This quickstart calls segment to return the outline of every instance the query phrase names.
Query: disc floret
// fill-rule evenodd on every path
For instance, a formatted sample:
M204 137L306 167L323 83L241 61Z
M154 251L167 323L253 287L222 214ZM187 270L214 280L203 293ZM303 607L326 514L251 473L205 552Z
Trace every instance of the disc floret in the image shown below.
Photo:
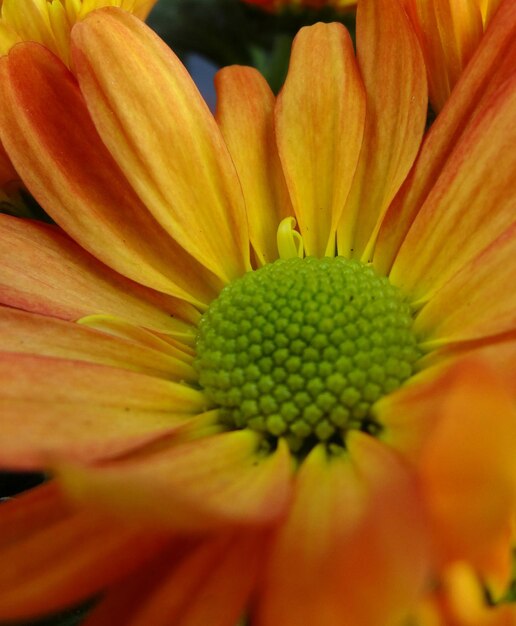
M399 291L370 267L358 261L341 257L309 258L279 259L245 276L224 288L201 319L197 342L196 367L201 385L211 403L219 408L220 421L230 429L250 428L272 438L285 437L293 452L323 441L342 443L344 434L351 428L373 431L376 426L370 410L374 402L397 388L412 374L419 352L413 331L410 307Z

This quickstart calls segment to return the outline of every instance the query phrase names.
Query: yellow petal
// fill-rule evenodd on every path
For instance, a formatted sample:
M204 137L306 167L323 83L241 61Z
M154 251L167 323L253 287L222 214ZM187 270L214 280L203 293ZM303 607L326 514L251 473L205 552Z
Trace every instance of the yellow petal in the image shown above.
M284 512L290 491L290 457L286 445L281 444L271 456L263 456L258 449L260 438L256 433L246 430L220 434L180 444L158 452L94 468L64 467L61 471L61 478L68 493L79 501L89 501L90 505L105 508L126 519L145 520L150 523L183 530L196 531L232 525L270 525Z
M92 118L104 142L138 195L158 221L184 249L224 281L231 281L249 269L249 244L244 204L240 186L233 164L216 123L186 70L168 47L139 19L113 8L97 11L75 26L72 35L72 47L75 70Z
M307 255L334 255L336 231L355 171L362 140L365 110L364 91L357 68L352 44L348 34L340 24L318 24L301 30L294 41L288 75L284 86L277 100L276 121L278 148L294 210L304 242Z
M338 244L339 254L359 258L366 262L370 261L380 224L386 210L405 178L418 152L426 120L427 106L426 82L424 76L424 62L414 33L407 17L397 0L365 0L358 5L357 16L357 53L359 65L367 93L364 138L358 166L346 207L338 231Z
M221 70L216 76L215 83L217 90L217 108L216 117L238 173L242 185L248 216L251 243L261 265L271 262L278 258L278 252L276 244L276 233L281 220L293 212L277 150L274 123L274 112L275 98L265 80L257 70L245 67L233 66Z

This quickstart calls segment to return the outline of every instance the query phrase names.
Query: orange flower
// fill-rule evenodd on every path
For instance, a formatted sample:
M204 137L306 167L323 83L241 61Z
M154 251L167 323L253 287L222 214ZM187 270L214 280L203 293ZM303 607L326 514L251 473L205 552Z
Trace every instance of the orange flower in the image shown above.
M512 0L503 2L477 54L463 74L447 106L423 139L427 105L423 60L414 31L398 0L361 0L357 17L357 56L343 26L322 24L301 30L294 43L288 77L277 100L258 71L241 67L226 68L217 76L218 109L215 121L177 57L142 22L114 7L94 12L71 30L73 72L42 46L32 43L19 44L0 62L0 137L26 186L59 226L0 216L1 464L9 469L45 469L52 481L0 507L0 620L18 619L51 612L104 592L87 624L233 626L243 614L259 626L401 625L449 567L464 561L497 598L511 579L511 526L516 494L514 379L514 229L516 78L506 56L515 42L516 12Z
M457 2L456 0L403 0L416 28L424 54L428 74L430 102L436 112L441 110L467 64L477 49L487 27L500 3L500 0L470 0Z

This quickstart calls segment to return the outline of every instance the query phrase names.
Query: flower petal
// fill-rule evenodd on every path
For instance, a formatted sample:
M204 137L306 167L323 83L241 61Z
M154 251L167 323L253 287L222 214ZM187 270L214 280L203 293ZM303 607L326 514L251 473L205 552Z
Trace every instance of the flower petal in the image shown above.
M153 218L136 195L98 136L76 82L68 69L45 48L32 43L16 46L0 65L1 73L0 87L4 104L0 113L0 129L5 147L29 190L55 221L89 252L122 274L147 286L195 302L209 303L220 287L219 283L177 245Z
M92 13L74 27L72 34L72 50L75 70L93 120L104 142L139 196L165 230L196 259L224 281L235 279L249 269L249 244L245 211L240 185L229 154L214 120L186 70L168 47L140 20L114 7Z
M199 316L192 307L171 298L162 298L155 292L144 288L112 271L80 248L59 229L37 222L0 215L0 302L18 308L68 320L74 320L93 313L102 313L115 315L137 325L141 325L164 333L184 337L191 337L195 331L192 327L174 316L196 322Z
M511 571L511 524L516 498L516 472L514 466L516 451L516 408L506 389L490 371L479 362L471 361L467 366L463 363L455 372L455 381L438 414L433 416L434 426L421 451L418 462L424 493L443 557L450 561L466 559L480 571L496 589L503 588L508 582Z
M516 329L516 291L508 287L514 279L514 260L516 256L516 223L479 255L467 264L433 296L417 315L413 327L414 332L420 337L423 345L429 348L445 344L485 338Z
M364 92L356 64L352 43L343 25L319 23L309 28L303 28L294 40L287 79L277 101L276 122L278 148L294 210L304 242L307 255L321 256L327 254L334 255L336 231L355 171L362 141L365 110Z
M290 458L286 445L280 444L276 452L266 457L258 450L260 438L256 433L247 430L220 434L184 443L157 453L92 468L66 467L61 470L61 477L68 492L79 501L89 500L90 506L100 506L129 519L143 519L153 523L191 531L232 524L270 524L284 512L290 490Z
M216 76L215 83L217 90L217 106L216 117L233 160L242 185L248 216L251 243L261 265L272 261L278 258L276 235L279 224L284 217L292 214L292 208L277 150L274 123L274 112L275 98L266 81L256 69L245 67L234 66L222 69Z
M86 326L28 313L0 306L0 344L3 352L14 352L84 361L112 366L178 382L186 380L195 381L197 376L191 364L192 360L179 351L173 356L162 351L91 329ZM160 341L156 336L156 342Z
M430 129L417 160L405 183L387 212L380 231L374 255L374 266L382 273L389 273L394 258L408 230L464 131L470 125L475 127L475 115L490 105L492 94L513 74L516 61L516 4L511 0L506 0L501 5L489 28L483 38L476 54L468 65L455 88L452 96Z
M423 134L427 110L427 95L424 63L415 34L405 13L398 0L365 0L359 3L357 11L357 56L367 95L366 116L363 145L357 170L338 233L339 254L350 255L369 263L383 215L406 176L417 154Z
M313 624L320 626L337 626L346 623L363 626L386 626L400 623L420 591L424 575L425 548L418 507L416 487L397 458L384 446L370 437L356 433L348 442L350 455L328 458L322 446L316 448L304 462L299 471L292 509L273 546L269 570L265 579L264 593L258 604L258 626ZM374 602L370 599L374 589Z
M512 76L494 93L489 106L475 116L475 125L470 125L464 133L422 208L415 219L398 253L390 274L390 280L419 302L427 302L443 284L505 230L514 221L514 197L516 193L516 180L514 173L516 166L516 76Z
M110 626L115 623L120 626L169 626L172 622L176 626L234 626L245 611L245 605L255 580L263 539L258 532L250 536L241 533L207 540L190 551L183 560L164 558L152 569L147 568L137 576L121 582L106 598L86 622L85 626Z
M191 417L202 411L205 401L201 393L185 386L129 371L84 362L14 353L0 353L0 378L2 385L0 392L0 422L2 433L0 444L0 462L3 467L27 469L48 467L55 458L75 459L82 462L114 456L161 437L188 423Z
M46 485L0 505L0 557L2 561L0 572L0 620L11 620L38 616L44 613L50 613L89 598L121 576L139 567L157 552L163 543L163 538L129 526L107 520L89 511L74 512L67 508L55 487L51 485Z

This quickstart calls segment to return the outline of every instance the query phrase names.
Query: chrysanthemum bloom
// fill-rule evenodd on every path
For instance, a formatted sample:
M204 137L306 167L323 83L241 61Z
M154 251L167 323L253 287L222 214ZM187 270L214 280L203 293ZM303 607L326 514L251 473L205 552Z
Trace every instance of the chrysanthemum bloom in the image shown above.
M450 0L403 0L416 28L426 62L428 75L429 99L435 111L441 110L464 69L476 50L488 25L502 0L468 0L464 1Z
M286 9L319 9L330 8L334 10L338 10L347 9L356 5L358 0L242 0L248 4L254 5L269 11L275 12L282 11Z
M255 69L225 68L217 78L219 104L215 121L177 58L142 22L118 9L101 9L73 27L71 45L74 72L38 43L18 44L1 61L0 137L29 190L60 226L52 227L4 216L0 219L1 463L7 469L45 469L54 479L0 508L0 619L15 619L53 611L103 592L87 624L233 626L245 614L254 626L399 625L435 587L441 573L463 561L494 599L503 594L511 575L511 521L515 503L514 314L514 230L516 79L512 65L499 63L516 31L512 0L505 1L446 107L422 142L427 104L422 54L408 20L397 0L362 0L357 11L357 60L344 27L320 24L301 31L294 44L288 78L277 101Z

